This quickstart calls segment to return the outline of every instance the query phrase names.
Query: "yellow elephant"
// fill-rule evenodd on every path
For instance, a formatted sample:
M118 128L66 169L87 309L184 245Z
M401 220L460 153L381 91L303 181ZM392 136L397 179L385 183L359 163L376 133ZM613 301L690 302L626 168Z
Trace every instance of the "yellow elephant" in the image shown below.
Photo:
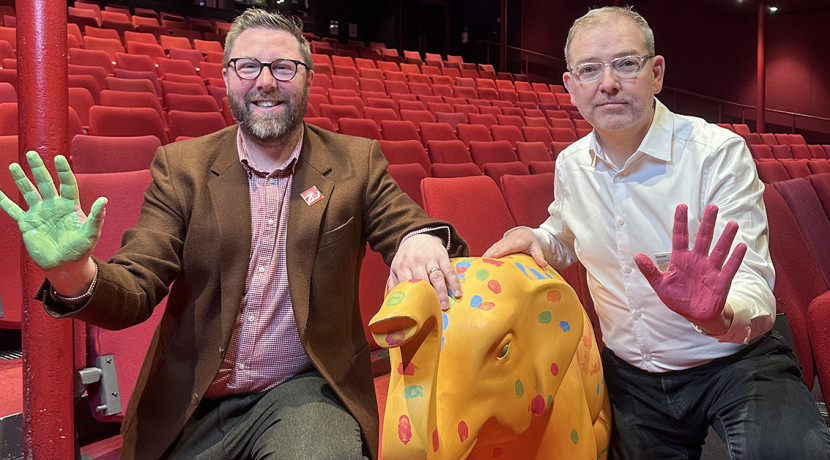
M387 296L379 312L370 320L370 328L378 345L390 349L391 372L382 439L383 460L431 458L436 459L599 459L606 458L610 434L610 404L603 377L599 353L590 322L572 288L552 268L541 269L529 256L516 254L499 259L463 258L452 260L462 282L463 298L454 300L450 309L442 313L435 291L427 281L413 280L399 284Z

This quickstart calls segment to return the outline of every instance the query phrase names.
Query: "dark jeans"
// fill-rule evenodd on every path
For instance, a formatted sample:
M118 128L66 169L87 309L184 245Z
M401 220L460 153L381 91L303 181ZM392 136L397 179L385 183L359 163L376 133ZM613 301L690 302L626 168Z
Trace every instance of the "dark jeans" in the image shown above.
M325 380L316 370L298 375L267 391L255 394L232 396L214 400L203 400L177 439L164 456L169 459L315 459L320 460L363 459L361 433L358 423L346 409Z
M611 458L639 460L654 459L699 459L710 424L726 444L731 459L830 459L830 433L819 413L814 399L802 382L800 369L791 349L787 346L778 332L773 331L740 352L688 370L659 373L651 373L632 366L617 357L606 347L603 351L604 373L611 399L613 420Z

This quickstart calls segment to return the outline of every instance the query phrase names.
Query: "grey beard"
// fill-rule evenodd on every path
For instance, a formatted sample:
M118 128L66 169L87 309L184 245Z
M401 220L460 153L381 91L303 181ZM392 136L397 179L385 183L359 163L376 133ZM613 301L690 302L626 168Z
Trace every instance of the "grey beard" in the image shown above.
M237 100L229 98L229 106L234 117L242 130L246 133L263 142L281 141L288 134L294 132L296 128L302 124L307 108L308 91L307 90L301 100L297 101L297 105L289 105L286 115L258 115L253 113L247 108L248 101L244 101L244 105L240 105Z

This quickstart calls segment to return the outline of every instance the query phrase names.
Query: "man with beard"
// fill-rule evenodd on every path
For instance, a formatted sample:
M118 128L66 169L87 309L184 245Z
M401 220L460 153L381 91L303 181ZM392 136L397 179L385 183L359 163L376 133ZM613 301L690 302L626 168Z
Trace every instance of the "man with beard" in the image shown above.
M592 10L574 22L564 47L568 70L562 77L574 104L595 129L558 155L554 184L555 199L549 208L550 216L538 229L514 228L484 254L492 258L513 252L527 252L540 264L562 269L578 259L587 269L589 287L602 330L604 375L611 398L613 427L610 457L625 459L699 459L710 424L726 443L732 459L830 459L830 435L804 383L793 353L777 331L771 330L775 316L774 272L769 253L763 191L745 142L737 135L700 119L672 113L654 97L662 88L666 60L655 53L653 33L643 17L628 8L608 7ZM709 253L714 234L721 235ZM695 239L693 250L689 248L690 232Z
M239 124L213 134L160 147L152 165L153 182L148 188L137 225L125 233L122 247L108 263L89 256L100 232L106 198L97 199L87 217L77 204L77 187L65 157L55 157L60 183L59 195L37 153L27 155L39 193L16 164L10 169L30 208L25 212L5 196L0 196L1 207L20 224L29 253L48 277L38 295L52 316L74 318L117 330L147 319L170 288L166 311L153 338L123 424L122 458L284 458L289 459L378 457L378 417L370 363L357 297L359 269L367 240L391 265L390 285L413 278L430 279L444 306L448 304L448 287L457 298L462 292L448 255L463 256L467 247L449 224L429 219L385 171L387 164L376 141L334 134L303 123L307 97L314 74L309 48L297 24L277 14L251 8L235 20L226 40L224 64L229 103Z

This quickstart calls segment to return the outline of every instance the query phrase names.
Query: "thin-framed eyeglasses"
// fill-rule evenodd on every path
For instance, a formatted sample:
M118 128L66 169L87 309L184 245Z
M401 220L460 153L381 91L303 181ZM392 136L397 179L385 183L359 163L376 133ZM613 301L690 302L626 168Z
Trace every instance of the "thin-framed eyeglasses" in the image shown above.
M645 54L643 55L632 55L620 57L608 61L596 62L586 62L579 64L568 70L580 83L587 83L596 81L600 79L603 73L605 66L609 66L618 77L625 78L630 78L637 77L642 71L647 61L656 55Z
M309 68L307 64L301 61L290 59L281 58L268 62L262 62L254 58L233 58L229 60L228 65L232 67L239 78L243 80L256 80L260 75L264 67L269 68L272 76L275 80L283 82L291 81L296 75L300 65Z

